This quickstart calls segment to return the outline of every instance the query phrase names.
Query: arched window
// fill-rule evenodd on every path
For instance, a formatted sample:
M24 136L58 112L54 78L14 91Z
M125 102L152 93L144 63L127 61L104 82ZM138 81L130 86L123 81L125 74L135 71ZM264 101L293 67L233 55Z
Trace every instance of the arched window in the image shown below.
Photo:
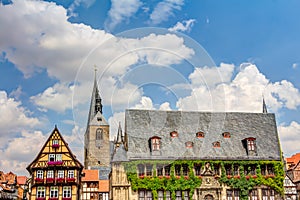
M103 129L99 128L96 130L96 140L103 140Z

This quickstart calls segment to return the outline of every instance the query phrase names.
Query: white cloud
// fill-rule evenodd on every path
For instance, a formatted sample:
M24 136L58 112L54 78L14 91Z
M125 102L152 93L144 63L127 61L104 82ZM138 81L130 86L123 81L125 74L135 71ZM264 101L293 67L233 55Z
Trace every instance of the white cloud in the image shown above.
M108 14L109 18L107 19L105 23L109 31L110 30L114 29L117 25L125 20L127 20L137 12L138 10L142 5L141 1L139 0L129 0L131 1L125 0L111 0L111 9L110 9Z
M164 103L160 105L159 110L171 110L170 105L170 103L168 102L164 102Z
M174 64L178 64L185 60L190 58L195 53L193 49L187 47L184 43L184 39L177 36L173 34L157 35L153 33L149 35L140 39L134 40L127 40L127 44L129 48L135 50L139 56L140 60L143 60L150 64L154 64L158 65L167 66Z
M24 131L23 130L21 137L18 137L11 140L7 142L7 148L2 150L0 148L0 152L3 157L1 159L0 165L0 169L4 170L5 171L9 171L13 170L13 172L18 174L19 175L24 174L22 175L27 175L26 167L32 162L37 155L40 150L45 142L47 138L39 131L35 131L32 133Z
M147 97L143 96L140 101L140 102L131 108L136 109L143 109L150 110L154 109L154 107L152 101L150 97Z
M83 5L88 8L95 3L96 0L74 0L72 4L70 5L68 9L69 15L70 16L77 16L76 12L75 14L75 9L81 5Z
M62 6L58 6L54 3L38 1L26 1L16 0L11 4L0 7L0 23L2 28L7 31L0 32L1 43L0 50L5 52L6 59L15 64L19 70L23 72L26 77L30 77L33 73L38 73L42 68L46 69L49 76L59 80L56 84L48 88L43 92L30 98L40 109L45 111L49 109L62 112L79 104L87 102L90 95L90 91L83 87L92 83L93 71L92 69L94 64L98 64L98 73L101 80L105 80L101 89L104 101L112 101L110 88L117 88L116 94L120 93L124 95L126 92L125 86L131 89L126 94L139 94L131 92L137 88L132 85L128 84L123 87L116 86L117 82L116 79L120 78L131 66L140 62L161 65L166 65L177 64L191 57L195 52L186 46L183 39L173 34L160 35L152 34L136 39L132 39L121 37L118 38L101 30L96 30L83 24L75 24L68 21L67 11ZM115 107L119 103L123 105L129 103L127 98L113 99ZM132 96L131 98L134 102L138 96ZM73 103L71 98L74 93ZM74 82L77 84L74 89Z
M24 107L23 107L21 102L17 101L13 98L8 98L7 93L4 91L0 91L0 127L1 130L0 135L2 136L7 135L13 133L17 133L25 129L32 128L40 124L40 122L38 118L32 117L30 111Z
M300 139L299 134L300 136L300 124L294 121L293 121L288 125L280 125L278 128L278 130L282 147L284 155L286 156L290 156L296 152L299 152L300 150L299 145Z
M299 64L297 63L293 63L292 68L295 69L297 68Z
M181 22L178 22L175 24L176 25L168 29L169 31L174 32L178 31L185 32L190 32L190 31L194 24L196 20L194 19L188 19L190 20L185 20Z
M231 78L233 74L234 66L233 64L229 64L221 63L219 67L211 67L195 68L194 72L189 75L189 79L190 79L193 86L196 87L201 85L205 85L210 88L222 83L227 83L231 81Z
M181 110L195 110L218 111L231 111L254 112L262 112L262 95L264 95L267 104L271 111L276 112L277 110L282 108L295 109L300 105L300 94L298 89L293 86L293 84L285 80L278 82L272 83L261 73L259 71L255 65L251 64L242 64L241 70L231 81L230 78L233 74L233 66L222 64L218 68L221 72L219 80L217 77L216 69L211 69L205 68L201 69L197 69L190 75L192 91L189 96L179 99L176 106ZM208 83L208 87L201 83L206 83Z
M151 23L155 24L153 25L159 24L164 21L167 21L169 17L174 15L174 10L181 10L181 8L184 4L184 0L165 0L163 1L158 3L154 9L150 16Z

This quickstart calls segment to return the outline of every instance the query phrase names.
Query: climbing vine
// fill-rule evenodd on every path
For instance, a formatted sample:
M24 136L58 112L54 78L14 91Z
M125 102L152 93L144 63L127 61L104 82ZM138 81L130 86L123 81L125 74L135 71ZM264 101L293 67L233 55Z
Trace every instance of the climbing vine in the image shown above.
M165 161L161 160L157 161L141 160L137 161L126 162L125 166L127 177L131 184L132 189L136 191L140 189L151 190L153 195L154 200L158 200L158 190L166 191L170 191L172 200L176 199L176 191L189 191L189 196L191 200L196 188L200 187L202 183L202 177L194 175L194 165L199 164L204 168L205 163L209 162L213 172L215 166L221 166L221 176L217 178L220 184L230 186L231 188L240 190L240 196L241 200L247 200L249 192L256 186L263 185L269 186L283 196L283 182L284 176L283 165L281 161L207 161L195 161L187 160ZM145 176L141 178L137 174L137 166L140 164L150 164L155 169L158 164L165 165L170 165L171 169L170 172L170 176L157 176L156 171L154 169L152 176ZM274 175L270 176L265 176L261 174L261 165L272 165L274 170ZM239 168L239 176L227 176L226 173L225 165L231 165L233 174L233 166L237 165ZM183 176L182 169L181 170L180 176L175 176L175 165L188 165L188 176ZM245 167L250 165L256 165L256 175L246 174L244 172Z

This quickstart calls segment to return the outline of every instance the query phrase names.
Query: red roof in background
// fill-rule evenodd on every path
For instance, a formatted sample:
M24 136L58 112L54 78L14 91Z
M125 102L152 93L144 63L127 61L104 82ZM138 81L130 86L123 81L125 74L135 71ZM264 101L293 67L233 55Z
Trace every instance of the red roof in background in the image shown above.
M82 181L86 181L84 182L91 181L99 181L99 177L98 170L92 170L84 169L83 172L85 175L86 176L82 177Z
M109 180L99 180L99 192L109 192Z
M17 184L21 185L25 185L27 180L27 177L25 176L17 176Z
M292 163L296 165L300 160L300 153L297 153L288 158L286 158L286 162L288 163Z

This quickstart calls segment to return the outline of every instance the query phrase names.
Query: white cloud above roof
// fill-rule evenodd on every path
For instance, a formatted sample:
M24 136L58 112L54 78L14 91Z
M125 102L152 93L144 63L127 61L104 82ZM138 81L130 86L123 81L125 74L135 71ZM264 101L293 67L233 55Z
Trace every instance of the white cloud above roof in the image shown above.
M174 11L177 10L181 10L181 8L184 4L184 0L163 0L156 5L154 9L150 15L150 19L151 23L155 25L159 24L164 21L166 21L170 18L168 17L174 16Z
M122 22L127 20L134 15L143 4L142 3L140 0L129 0L131 1L125 0L112 0L111 3L111 7L108 14L109 18L106 20L105 24L108 30L113 30L116 26Z
M182 22L178 22L172 27L168 29L169 31L173 32L177 31L186 32L190 32L191 30L191 29L196 21L195 19L190 19L188 20L183 20Z

